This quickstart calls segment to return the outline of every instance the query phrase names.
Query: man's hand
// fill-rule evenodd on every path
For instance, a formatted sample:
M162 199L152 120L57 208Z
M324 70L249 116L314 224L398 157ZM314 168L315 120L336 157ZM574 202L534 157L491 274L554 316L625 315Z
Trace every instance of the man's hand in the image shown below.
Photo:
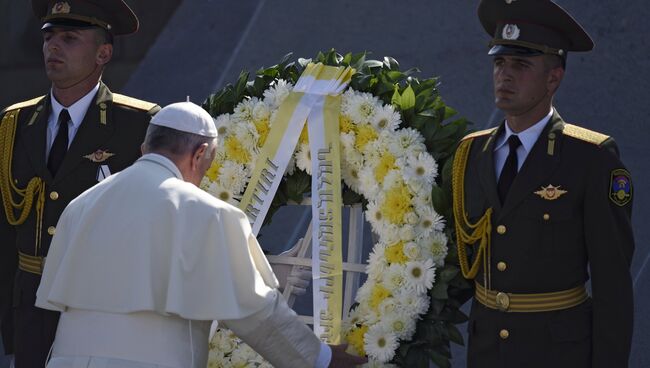
M312 279L312 274L310 270L296 267L293 272L291 270L296 266L281 264L272 264L272 269L278 280L281 289L284 289L291 284L292 288L291 293L295 295L304 295ZM297 243L290 249L280 254L282 256L291 257L295 257L298 255L302 239L299 239Z
M334 368L339 368L354 367L368 362L368 359L364 357L360 357L346 353L347 344L342 344L340 345L329 345L331 349L332 353L330 362L329 367Z

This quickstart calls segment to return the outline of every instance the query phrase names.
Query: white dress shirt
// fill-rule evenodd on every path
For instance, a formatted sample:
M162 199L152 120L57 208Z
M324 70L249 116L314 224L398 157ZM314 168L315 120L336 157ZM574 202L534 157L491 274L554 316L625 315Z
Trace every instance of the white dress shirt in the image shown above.
M68 134L68 146L69 148L83 120L88 109L99 89L100 85L98 82L97 84L93 89L80 99L71 105L67 107L64 106L55 99L53 91L50 93L51 101L51 112L48 121L46 144L46 163L49 157L49 153L59 129L58 118L60 113L63 109L67 109L73 123L69 125Z
M552 107L548 114L538 122L522 132L516 133L512 132L506 120L505 127L505 134L500 135L495 142L494 151L494 158L496 178L498 179L501 173L506 160L509 154L510 147L507 143L510 136L513 135L517 135L521 141L521 145L517 148L518 170L519 171L528 155L547 123L550 119L553 113L553 109Z

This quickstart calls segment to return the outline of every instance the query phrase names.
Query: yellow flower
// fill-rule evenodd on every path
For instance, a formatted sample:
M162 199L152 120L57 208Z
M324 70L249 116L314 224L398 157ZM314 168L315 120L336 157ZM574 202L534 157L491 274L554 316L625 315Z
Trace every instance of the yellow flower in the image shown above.
M221 163L216 161L213 161L210 167L206 172L205 176L207 176L212 182L216 181L219 175L219 171L221 167Z
M341 133L348 133L354 130L354 126L350 118L342 114L340 115L339 116L339 128Z
M391 296L391 292L380 284L376 284L373 289L370 296L369 304L372 309L377 310L382 301Z
M413 210L412 207L412 199L411 194L406 186L402 184L399 184L390 189L386 194L385 199L381 207L381 211L390 222L397 225L403 225L405 221L405 215Z
M225 147L226 157L238 163L243 164L250 162L250 154L248 150L244 148L240 141L234 136L231 136L226 139L225 143Z
M385 256L387 261L391 264L397 263L398 264L404 264L408 261L408 257L404 254L404 243L401 241L399 242L387 247L385 250Z
M355 143L355 148L360 151L364 148L366 144L376 139L378 135L376 131L372 125L368 124L364 124L357 127L357 135Z
M258 147L262 147L264 144L268 136L270 129L269 119L264 119L262 120L258 120L254 121L254 124L257 131L259 135L259 139L257 145Z
M307 124L305 124L299 138L299 143L302 144L308 144L309 140L308 139L308 129Z
M364 336L368 329L368 326L362 325L360 327L354 328L350 330L346 337L347 342L349 343L360 356L365 356L366 354L364 347Z
M376 168L374 173L375 175L375 179L381 184L384 178L389 171L395 168L395 158L391 153L385 152L382 156Z

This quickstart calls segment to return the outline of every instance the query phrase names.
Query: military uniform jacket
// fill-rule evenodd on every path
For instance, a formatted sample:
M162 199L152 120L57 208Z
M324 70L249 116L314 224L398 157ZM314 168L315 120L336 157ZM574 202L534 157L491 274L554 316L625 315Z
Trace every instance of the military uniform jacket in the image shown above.
M54 177L48 172L46 158L46 132L50 110L50 94L11 106L2 112L2 124L6 124L9 117L15 118L16 125L14 142L4 136L0 142L1 159L5 160L7 151L11 153L10 171L11 179L17 188L24 189L33 177L41 178L44 184L42 215L40 222L37 213L37 198L32 205L27 218L22 224L13 226L8 223L4 207L0 216L0 277L3 338L7 352L12 351L11 306L16 307L23 304L34 305L36 292L41 275L20 270L16 272L18 267L17 252L32 256L46 257L59 217L68 203L78 195L98 182L104 175L122 170L133 163L141 154L140 150L151 115L161 109L157 105L118 94L114 94L101 82L94 102L89 107L58 171ZM15 201L20 199L12 189L12 195ZM4 180L9 177L2 171L0 178ZM7 205L7 199L4 195L3 205ZM16 217L20 212L14 210Z
M488 308L474 300L468 327L469 337L468 367L627 367L633 324L632 284L629 271L634 245L631 223L632 182L619 158L616 144L610 137L565 123L555 111L517 174L503 205L499 200L495 175L494 148L496 137L503 132L504 126L472 134L464 139L472 140L464 176L465 211L471 224L492 207L491 253L489 258L491 290L513 293L542 293L562 291L579 286L591 279L591 298L576 307L552 312L505 312ZM484 271L482 265L475 281L484 284Z

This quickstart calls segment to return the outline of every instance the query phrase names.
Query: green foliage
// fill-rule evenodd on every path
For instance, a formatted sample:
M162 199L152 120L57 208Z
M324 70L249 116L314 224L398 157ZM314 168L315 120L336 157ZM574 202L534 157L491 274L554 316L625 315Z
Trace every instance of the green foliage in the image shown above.
M367 53L341 55L334 50L324 53L320 51L315 58L292 61L292 54L287 54L277 65L259 69L251 81L248 72L242 72L234 85L229 84L220 91L209 96L202 106L213 116L232 112L235 106L244 99L263 96L263 92L281 78L295 84L309 62L319 62L332 66L352 66L356 71L349 86L358 91L371 93L387 104L391 103L402 116L401 128L409 127L417 130L423 135L427 149L439 165L438 186L434 186L432 193L432 203L436 211L446 218L449 251L445 266L438 269L436 282L429 294L431 298L430 310L417 323L416 332L411 341L402 341L392 362L403 367L415 367L428 366L430 361L441 367L450 367L451 350L450 342L463 345L463 339L455 324L466 322L467 316L458 308L472 296L471 284L462 277L459 269L453 227L451 192L451 167L452 157L459 141L467 132L468 122L463 118L457 118L457 112L443 102L438 90L438 78L419 79L413 75L420 71L414 68L401 72L399 63L393 57L384 57L382 61L367 59ZM272 213L287 202L301 202L304 195L310 191L310 176L298 170L292 175L284 177L267 216L267 221L272 217ZM343 203L348 204L363 202L363 198L344 186Z

